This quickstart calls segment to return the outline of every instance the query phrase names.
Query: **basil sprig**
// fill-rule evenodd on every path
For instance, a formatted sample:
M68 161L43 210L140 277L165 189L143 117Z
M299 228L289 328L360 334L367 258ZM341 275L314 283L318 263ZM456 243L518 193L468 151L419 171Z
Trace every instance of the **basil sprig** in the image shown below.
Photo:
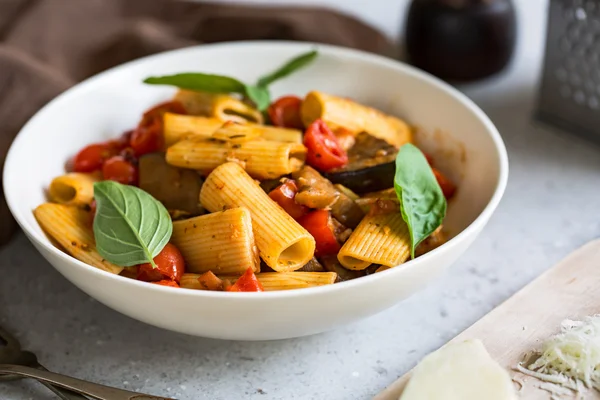
M252 100L260 111L266 110L271 102L270 93L268 87L272 83L287 76L311 63L318 55L318 51L314 50L296 57L269 74L260 78L255 85L246 84L234 78L220 75L200 73L182 73L171 75L145 78L144 83L150 84L170 85L189 90L198 91L203 91L213 93L238 93L243 95Z
M97 207L93 227L97 250L103 258L114 264L125 267L146 263L156 267L153 258L157 256L168 242L172 233L172 222L167 210L161 203L146 192L138 188L108 180L94 183L94 195Z
M402 216L408 227L411 239L411 256L414 257L416 247L440 226L446 214L447 204L442 191L423 153L415 146L411 144L405 144L400 149L397 155L394 182L395 191L399 200Z

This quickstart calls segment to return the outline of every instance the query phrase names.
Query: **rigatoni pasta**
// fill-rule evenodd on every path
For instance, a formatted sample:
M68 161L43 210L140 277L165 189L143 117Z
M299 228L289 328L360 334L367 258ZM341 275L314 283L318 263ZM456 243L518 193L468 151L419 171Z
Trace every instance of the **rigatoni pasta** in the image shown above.
M195 273L200 273L211 271L216 274L241 274L249 268L256 272L260 270L258 251L255 244L250 212L245 207L240 207L183 220L173 222L173 232L171 240L180 250L186 261L186 270Z
M307 125L318 119L322 119L332 128L342 127L355 134L366 132L378 138L385 140L397 147L412 142L412 131L406 123L398 118L387 115L375 109L357 103L351 100L316 91L308 93L302 104L301 113L303 122Z
M182 103L189 114L213 117L223 121L232 121L241 123L252 122L262 124L263 120L262 114L256 109L239 99L229 95L217 93L197 92L185 90L179 90L173 99Z
M264 193L258 185L244 170L239 164L228 162L217 167L207 178L201 190L200 197L201 204L209 211L214 212L235 207L247 207L251 213L255 238L261 257L269 267L280 272L293 271L300 268L312 258L315 250L315 242L313 237L278 205Z
M224 124L222 120L215 118L199 116L193 116L171 113L165 113L163 119L163 134L165 142L165 146L168 147L174 144L178 141L186 137L194 136L208 138L212 136L212 134Z
M269 272L265 273L259 273L255 275L262 285L265 291L289 290L321 286L335 283L337 276L336 272ZM182 276L180 283L181 287L186 288L200 290L204 289L199 281L200 274L191 273L187 273ZM219 278L233 283L240 277L233 275L219 275Z
M436 167L435 159L412 145L412 130L403 120L347 99L313 90L303 98L289 94L271 102L268 85L312 61L318 52L311 51L258 80L256 84L220 75L193 72L146 78L144 83L176 86L180 89L171 100L157 105L145 112L137 125L116 140L88 145L73 158L73 171L53 179L48 190L50 202L37 207L33 214L47 235L69 254L100 269L131 279L177 288L235 292L254 292L299 289L329 285L390 269L439 246L446 240L441 229L449 199L457 188Z
M74 206L70 206L62 204L44 203L37 207L34 211L34 215L43 230L69 254L79 260L97 268L115 274L119 274L124 268L113 264L104 259L96 250L94 236L90 225L91 219L90 212L81 209Z
M176 114L172 113L165 113L164 118L164 136L166 147L170 146L182 139L194 137L207 138L211 137L220 138L244 138L247 140L253 138L260 137L265 140L295 143L302 143L302 134L301 130L267 126L251 123L233 123L224 122L218 118Z
M363 270L372 264L378 264L390 267L396 266L406 261L410 256L410 234L400 212L393 213L371 213L366 216L350 236L338 253L338 259L343 266L352 270Z
M305 162L306 148L301 144L257 140L247 141L226 141L211 139L192 139L179 141L168 149L166 155L167 162L173 166L198 170L203 173L209 172L225 162L236 161L253 177L260 179L273 179L299 170Z
M79 206L89 206L93 199L93 184L99 180L98 174L80 173L73 172L62 175L53 179L48 189L48 195L51 201L61 204Z

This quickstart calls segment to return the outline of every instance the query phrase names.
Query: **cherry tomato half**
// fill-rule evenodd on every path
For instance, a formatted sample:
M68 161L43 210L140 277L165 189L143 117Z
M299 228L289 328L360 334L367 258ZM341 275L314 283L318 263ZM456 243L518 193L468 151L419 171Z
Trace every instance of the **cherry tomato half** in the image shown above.
M96 171L102 168L104 161L117 153L113 147L105 143L98 143L96 144L92 144L85 147L76 155L73 161L73 170L76 172L84 172L84 173Z
M293 218L297 220L310 211L306 206L298 204L294 201L295 196L298 190L296 183L292 180L288 180L270 192L269 197L276 202Z
M456 186L440 171L435 168L431 168L437 181L440 186L445 197L447 199L451 198L454 194L456 190Z
M105 161L102 168L103 178L106 180L111 180L116 181L122 184L134 185L137 183L138 175L137 168L130 162L120 155L116 155Z
M304 145L308 148L306 160L308 164L321 171L326 171L343 166L348 163L348 158L347 153L343 150L334 134L322 119L316 119L308 128L304 137Z
M153 260L157 267L155 268L149 263L140 264L137 279L139 280L153 282L153 281L170 280L177 282L179 282L185 270L185 262L183 256L176 246L168 242L167 244L163 249Z
M246 271L235 283L235 284L228 288L228 291L235 292L260 292L264 291L262 284L258 280L251 267L249 267Z
M123 133L119 138L110 140L106 143L108 146L114 149L118 152L119 152L127 148L130 144L131 137L133 133L133 130L130 130Z
M130 144L137 156L161 150L164 144L163 129L163 115L167 112L182 114L188 114L182 104L176 101L171 101L160 104L145 112L139 125L133 132L131 136Z
M300 114L300 108L302 101L298 96L284 96L272 103L268 108L268 114L273 125L281 127L296 129L304 129Z
M330 212L327 210L316 210L309 213L298 220L299 224L305 228L314 238L316 242L316 248L315 255L319 257L337 253L341 247L336 238L334 232L334 228L330 221Z

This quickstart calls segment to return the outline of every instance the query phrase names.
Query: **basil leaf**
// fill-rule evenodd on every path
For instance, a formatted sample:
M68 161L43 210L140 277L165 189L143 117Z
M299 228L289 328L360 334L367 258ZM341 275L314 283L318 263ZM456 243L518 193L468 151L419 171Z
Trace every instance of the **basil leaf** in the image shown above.
M318 53L315 49L312 51L308 52L294 58L278 69L267 75L260 78L258 81L257 85L265 87L271 84L275 81L285 77L298 70L304 67L313 61L317 57Z
M246 85L246 96L254 102L256 106L259 111L263 111L267 109L271 102L270 93L266 87L250 85Z
M143 82L149 84L170 85L189 90L210 92L211 93L239 93L244 94L246 91L245 85L237 79L225 76L219 75L199 73L179 73L179 74L146 78Z
M153 258L160 253L171 237L172 231L172 222L167 210L161 203L146 192L136 187L125 185L112 181L102 181L94 184L94 195L97 206L93 227L97 249L101 256L112 263L121 266L126 267L149 262L156 268Z
M446 213L447 203L442 191L423 153L415 146L411 144L405 144L400 148L396 160L396 171L394 179L394 187L399 200L402 216L408 227L411 239L411 255L414 259L415 248L436 229L441 225Z

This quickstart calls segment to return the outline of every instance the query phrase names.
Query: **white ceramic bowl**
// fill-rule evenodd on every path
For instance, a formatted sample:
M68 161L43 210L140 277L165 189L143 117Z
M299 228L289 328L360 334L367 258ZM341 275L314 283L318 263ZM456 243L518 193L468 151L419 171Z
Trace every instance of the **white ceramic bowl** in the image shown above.
M199 71L230 75L249 82L290 58L311 48L313 44L282 42L242 42L186 48L140 59L112 69L87 80L54 99L29 121L16 138L7 157L3 177L5 194L12 213L33 244L58 271L79 288L104 304L128 316L156 326L193 335L224 339L255 340L290 338L326 331L377 313L399 302L422 288L456 260L469 246L485 226L500 200L507 182L508 166L506 151L498 131L482 111L461 93L429 75L396 61L358 51L318 44L320 56L311 66L275 84L272 89L274 97L290 93L301 95L314 89L350 97L404 118L420 127L419 141L459 184L457 196L450 205L446 225L455 235L449 242L425 255L396 268L351 281L317 288L265 293L232 293L186 290L152 285L107 273L78 261L53 246L44 234L32 215L32 210L45 200L45 190L52 178L63 173L65 161L85 145L116 136L135 125L145 109L172 96L174 88L143 85L142 79L148 76L188 71Z

